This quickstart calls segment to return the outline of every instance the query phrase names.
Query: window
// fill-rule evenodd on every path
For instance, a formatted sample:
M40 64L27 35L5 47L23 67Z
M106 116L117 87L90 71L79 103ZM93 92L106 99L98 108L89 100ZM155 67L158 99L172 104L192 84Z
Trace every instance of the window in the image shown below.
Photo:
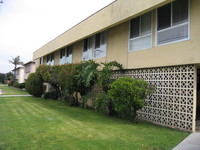
M106 45L107 33L108 32L104 31L102 32L101 32L91 37L84 40L83 43L84 44L83 47L82 59L83 61L85 60L89 60L95 58L105 57L106 55Z
M41 57L40 60L40 65L44 64L43 63L43 57Z
M94 54L94 58L96 58L105 57L106 55L106 33L107 35L106 31L99 33L95 35L95 45Z
M67 46L66 51L66 63L72 63L72 46Z
M60 51L60 58L61 60L64 56L65 58L65 48L62 48Z
M60 51L60 57L59 64L64 64L65 62L65 48L62 48Z
M189 39L189 17L188 0L176 0L176 1L157 9L157 43L158 45L176 42L179 41L181 41Z
M47 55L47 60L46 64L49 65L54 65L54 53L50 53L52 54Z
M143 15L133 19L130 22L130 29L129 46L129 51L135 51L150 48L152 47L152 35L151 18L151 12L150 12Z
M84 40L83 52L82 59L83 61L92 59L92 48L93 44L92 46L93 40L93 38L91 37Z
M25 73L29 73L30 72L30 68L31 68L30 64L26 66L25 69Z

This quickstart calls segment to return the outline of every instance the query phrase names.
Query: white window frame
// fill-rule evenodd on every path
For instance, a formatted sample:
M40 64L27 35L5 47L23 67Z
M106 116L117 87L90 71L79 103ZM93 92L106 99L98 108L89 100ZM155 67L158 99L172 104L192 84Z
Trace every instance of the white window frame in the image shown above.
M40 65L43 65L44 61L43 63L43 57L40 57Z
M65 52L66 52L65 57L66 58L65 62L69 64L71 64L73 61L73 56L72 58L73 50L73 45L69 45L71 46L67 46ZM68 48L70 52L71 50L71 53L68 57L67 54Z
M173 10L172 5L173 2L170 3L171 7L171 26L169 27L158 31L157 29L158 27L158 9L156 9L156 22L155 26L156 24L155 33L155 45L158 46L162 46L170 44L172 44L176 43L190 40L190 21L191 23L190 18L190 0L188 0L188 22L186 22L176 25L173 26L172 24L173 22L173 16L172 18L173 14ZM165 43L161 44L158 44L158 32L160 32L172 29L177 27L180 26L185 25L183 24L188 24L188 38L183 39L175 41Z
M47 63L46 61L46 65L50 65L53 66L54 64L54 57L52 60L52 56L53 54L55 58L55 54L53 53L50 54L49 53L46 57L50 56L50 59Z
M149 34L143 35L139 35L138 37L130 38L130 33L131 35L130 31L131 33L131 22L132 18L129 22L129 27L128 42L128 52L133 52L143 50L149 49L153 47L153 42L152 37L153 31L152 27L153 29L153 18L152 13L153 15L152 11L150 12L146 12L149 13L150 13L151 17L151 30ZM140 39L141 37L141 39L145 37L148 37L146 36L150 36L151 40L150 38L151 42L151 45L144 48L139 48L134 50L130 50L130 41ZM140 30L139 28L141 34L141 20L140 22ZM141 16L137 16L141 18L142 15L139 15Z
M100 35L100 47L96 48L95 47L96 41L96 37L97 33L95 36L94 37L94 57L93 55L94 59L99 58L106 57L107 42L107 31L104 31L97 34L101 34ZM99 56L95 56L95 52L97 52L98 51L104 51L101 53L104 53ZM104 39L105 41L104 42L106 43L102 44L103 38L104 35Z
M91 60L94 58L93 55L93 51L94 47L93 49L94 45L94 36L90 36L92 37L89 37L85 39L83 41L82 58L82 61L86 61ZM88 39L87 48L87 49L88 50L84 51L85 42L84 41L87 39ZM90 55L90 53L92 53L91 56L92 54L91 58L86 58L85 60L84 55L88 54L86 55Z
M59 64L62 64L60 65L65 64L66 59L65 61L66 58L65 57L66 52L65 48L61 48L63 49L60 49L60 55ZM61 51L64 51L64 56L63 54ZM62 53L62 57L61 54L61 52Z
M106 57L107 49L106 51L107 47L107 30L100 32L100 34L104 33L105 35L105 44L101 44L102 38L100 35L100 46L99 48L95 48L95 37L97 34L94 35L84 39L83 41L82 56L82 61L93 60L91 59L96 59L104 57ZM104 50L104 54L100 56L96 56L94 55L95 51L100 50L98 49L102 49ZM88 39L88 47L87 51L84 52L84 40L87 39ZM91 56L92 54L91 58L87 59L84 59L84 56L86 52L88 53L92 53Z

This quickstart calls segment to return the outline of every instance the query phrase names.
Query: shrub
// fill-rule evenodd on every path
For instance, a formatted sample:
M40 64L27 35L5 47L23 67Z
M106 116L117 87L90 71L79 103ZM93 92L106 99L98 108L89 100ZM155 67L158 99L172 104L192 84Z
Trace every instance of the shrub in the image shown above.
M111 98L104 92L100 93L99 93L95 101L95 109L96 111L106 113L110 115L114 115L115 113L113 103Z
M13 87L18 88L20 87L20 84L18 82L14 82L13 85Z
M20 89L24 89L25 87L25 83L20 83L19 86Z
M123 118L127 118L131 120L132 121L134 121L136 117L136 111L140 109L144 106L144 101L147 95L148 94L152 92L152 91L149 87L149 86L148 82L144 81L145 80L136 79L128 77L122 77L113 82L110 86L110 90L108 90L109 97L111 98L114 105L114 108L118 115Z
M28 93L36 97L41 97L41 96L43 92L43 81L40 74L36 72L37 73L31 73L28 77L28 78L25 83L25 88Z
M44 99L54 99L54 100L58 99L58 95L56 91L51 91L53 92L46 92L44 95Z

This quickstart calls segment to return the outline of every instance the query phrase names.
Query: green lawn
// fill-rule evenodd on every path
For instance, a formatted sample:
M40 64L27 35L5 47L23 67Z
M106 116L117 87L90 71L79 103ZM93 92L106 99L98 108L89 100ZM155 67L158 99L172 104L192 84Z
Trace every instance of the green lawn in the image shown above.
M136 124L133 124L127 121L114 118L96 112L92 110L88 110L76 107L68 107L62 102L31 97L0 97L0 150L69 150L73 149L94 150L98 149L101 150L111 149L128 150L170 150L190 134L188 133L179 131L143 122L142 121Z
M3 92L2 96L3 95L29 95L27 92L22 90L7 86L4 86L0 85L0 88Z

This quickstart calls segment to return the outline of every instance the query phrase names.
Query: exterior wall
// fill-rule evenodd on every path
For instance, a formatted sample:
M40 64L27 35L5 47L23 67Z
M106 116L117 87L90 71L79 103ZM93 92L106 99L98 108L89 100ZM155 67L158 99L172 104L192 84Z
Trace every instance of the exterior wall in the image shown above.
M17 69L18 74L16 74L16 78L18 83L23 83L24 81L24 68L20 67L18 68Z
M33 60L35 61L35 66L36 68L39 67L40 63L40 59Z
M55 52L54 55L54 65L59 65L60 55L60 50L59 50Z
M41 48L34 52L34 59L36 59L40 57L48 54L67 45L73 44L74 43L82 39L98 32L104 30L121 23L126 21L131 17L137 16L147 11L155 9L155 8L170 2L174 0L148 0L148 4L145 0L126 0L126 2L123 1L125 0L118 0L94 14L83 21L64 33L45 45Z
M128 57L128 68L139 68L148 67L167 66L173 65L190 64L195 64L200 63L200 36L198 36L200 33L199 27L200 25L200 20L198 14L200 14L200 4L198 0L191 0L190 3L190 40L161 46L155 46L155 41L153 44L153 48L145 50L143 50L135 52L129 52ZM154 19L155 17L155 11L154 13ZM155 34L155 31L152 32Z
M36 63L31 62L33 63L30 63L24 66L25 67L24 70L24 81L28 78L29 74L35 72L36 69L35 64ZM28 71L27 72L27 70L28 70Z
M80 41L74 44L73 43L73 48L72 52L73 50L72 55L72 59L73 63L80 62L82 59L82 53L83 45L83 41Z
M187 131L195 131L195 127L196 111L195 112L196 106L195 83L196 83L195 79L195 75L196 69L194 65L186 65L182 66L170 66L166 67L150 68L139 69L127 70L123 75L119 72L113 77L116 78L123 76L127 76L146 80L151 84L149 85L155 86L155 92L151 95L149 95L145 101L145 106L142 110L138 111L138 118L152 122L158 124Z
M129 37L128 39L129 31L129 21L122 23L107 30L107 48L106 57L96 59L94 60L98 62L103 61L110 61L115 60L122 64L123 64L124 68L128 69L141 68L148 68L162 66L182 65L185 64L195 64L200 63L200 52L199 54L200 46L200 31L198 27L200 26L200 21L198 18L198 14L200 14L200 4L198 0L190 0L190 40L160 46L156 46L156 41L155 43L156 35L155 25L156 23L156 10L153 11L153 23L152 40L153 40L152 44L152 48L144 50L140 50L132 52L128 52L128 47ZM81 40L73 44L73 62L78 62L82 61L82 56L83 40ZM59 50L57 50L55 57L55 64L59 64ZM46 62L46 56L43 61Z

